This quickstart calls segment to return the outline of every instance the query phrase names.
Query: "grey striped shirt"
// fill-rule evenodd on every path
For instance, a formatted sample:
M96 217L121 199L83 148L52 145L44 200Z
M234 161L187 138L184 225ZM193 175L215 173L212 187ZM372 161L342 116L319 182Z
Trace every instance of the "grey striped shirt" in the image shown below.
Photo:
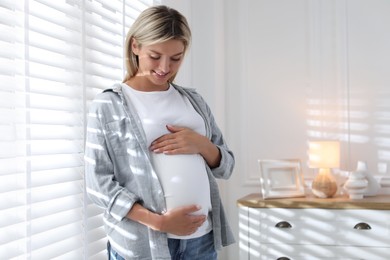
M104 220L106 233L113 249L127 259L170 259L166 233L156 231L125 217L135 202L139 203L153 212L162 213L166 211L162 187L151 164L150 155L142 125L132 104L125 101L120 84L115 84L112 92L98 94L89 108L85 152L85 174L88 194L91 200L104 209ZM210 184L212 210L211 215L215 247L218 251L221 247L234 243L234 239L222 206L218 188L216 178L227 179L231 176L234 165L234 156L227 146L208 106L201 96L194 90L172 84L180 93L188 98L196 110L204 119L206 127L206 135L220 150L222 159L218 167L211 169L207 166L207 171Z

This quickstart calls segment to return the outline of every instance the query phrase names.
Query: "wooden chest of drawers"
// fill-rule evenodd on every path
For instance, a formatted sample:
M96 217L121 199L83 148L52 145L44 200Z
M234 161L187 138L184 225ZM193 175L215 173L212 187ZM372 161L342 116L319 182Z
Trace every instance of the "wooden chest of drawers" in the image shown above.
M379 196L367 198L360 200L351 200L346 197L341 197L329 199L305 198L271 199L264 200L257 194L252 194L238 200L239 212L239 237L240 259L263 259L296 260L305 259L309 260L324 259L351 259L386 260L390 259L390 196Z

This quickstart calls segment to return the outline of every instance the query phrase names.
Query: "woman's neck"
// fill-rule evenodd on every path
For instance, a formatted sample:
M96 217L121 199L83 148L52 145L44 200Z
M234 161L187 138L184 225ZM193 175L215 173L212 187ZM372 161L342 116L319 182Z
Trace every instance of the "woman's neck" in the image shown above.
M143 80L140 79L142 78L135 76L133 77L123 83L136 90L145 92L160 91L165 91L169 89L169 83L168 83L161 85L156 85L149 81Z

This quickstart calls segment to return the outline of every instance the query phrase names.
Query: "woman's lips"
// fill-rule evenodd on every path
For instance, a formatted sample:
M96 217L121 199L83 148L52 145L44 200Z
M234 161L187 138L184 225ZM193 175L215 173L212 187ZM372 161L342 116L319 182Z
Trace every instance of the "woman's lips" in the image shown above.
M155 71L153 71L156 76L160 78L164 78L170 73L163 73Z

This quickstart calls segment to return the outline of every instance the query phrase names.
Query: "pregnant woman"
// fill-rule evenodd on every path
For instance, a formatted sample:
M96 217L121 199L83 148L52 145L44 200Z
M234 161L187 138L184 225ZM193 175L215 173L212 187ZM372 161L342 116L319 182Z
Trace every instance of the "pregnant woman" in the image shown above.
M234 240L221 203L216 178L228 179L232 173L234 162L233 154L228 148L209 108L203 99L195 90L181 87L173 83L190 43L191 33L185 17L175 10L165 6L154 6L141 13L128 32L125 48L127 73L123 83L118 83L97 96L91 105L89 110L85 154L85 168L87 191L92 201L104 209L104 222L108 240L108 259L217 259L217 251L222 247L231 244Z

